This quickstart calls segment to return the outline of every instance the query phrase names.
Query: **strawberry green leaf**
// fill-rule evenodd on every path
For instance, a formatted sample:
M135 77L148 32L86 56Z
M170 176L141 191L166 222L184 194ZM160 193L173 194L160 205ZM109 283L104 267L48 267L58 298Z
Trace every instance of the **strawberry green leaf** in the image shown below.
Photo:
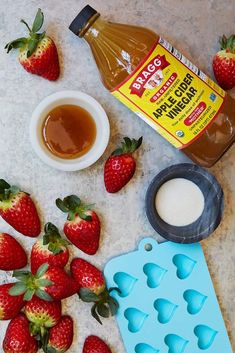
M13 271L13 277L14 277L23 282L26 282L28 280L29 276L29 271Z
M40 299L47 301L53 301L53 298L47 293L43 290L39 288L38 288L35 293Z
M130 139L129 137L124 137L124 142L121 143L121 147L117 148L112 154L114 156L116 156L128 153L132 153L138 149L142 143L142 138L141 136L138 140L134 139Z
M18 282L14 284L9 290L10 291L8 291L11 296L16 296L21 295L26 292L27 288L26 284L21 282Z
M126 143L127 148L130 148L132 143L130 138L128 137L124 137L125 145Z
M87 302L98 302L100 300L99 296L90 290L91 289L85 288L80 288L79 292L79 296L82 301Z
M97 305L98 304L94 304L91 309L91 313L94 318L102 325L102 321L100 320L99 316L96 311Z
M9 190L11 190L9 191L13 194L18 194L20 192L20 188L18 186L14 185L12 185Z
M31 288L27 289L27 290L24 295L23 299L26 301L30 301L32 298L35 292L35 289L30 289Z
M112 300L112 298L110 298L107 303L109 305L111 316L112 316L116 315L117 311L119 307L119 306L116 300Z
M91 215L87 215L81 211L79 210L78 209L78 214L80 218L86 221L92 221L92 216Z
M30 33L31 31L31 30L29 26L25 20L21 19L21 21L20 22L24 24L27 28Z
M37 32L40 30L43 24L44 19L44 15L40 8L39 8L37 12L36 16L34 20L32 28L32 32L36 33Z
M110 312L108 307L103 303L98 303L97 306L97 310L98 314L102 317L107 318L110 316Z
M27 41L27 39L23 37L19 38L6 44L5 48L7 51L7 53L9 53L11 49L15 49L20 48L26 45Z
M69 211L69 207L66 205L64 203L60 198L57 198L56 201L56 206L63 212L68 213Z
M49 235L46 235L46 233L43 237L43 245L47 245L49 242Z
M46 287L54 285L54 282L50 280L42 278L42 279L37 280L37 282L36 282L38 286L42 287Z
M58 353L58 352L55 348L51 347L47 347L46 352L47 353Z
M12 187L3 179L0 179L0 190L10 189L8 188Z
M122 294L121 290L117 287L110 287L108 291L110 293L113 291L115 291L119 293L120 294Z
M68 218L67 218L69 221L73 221L75 219L75 215L73 211L69 211L68 216Z
M44 232L46 233L50 233L48 234L52 233L52 234L54 233L59 235L59 231L57 227L53 224L51 222L47 222L49 223L46 223L44 227Z
M33 54L36 49L38 45L38 39L36 38L30 38L28 42L28 46L27 57L28 58Z
M68 196L63 200L65 204L70 210L74 210L81 205L81 201L79 197L75 195L72 195Z
M63 249L59 248L57 244L50 243L48 247L49 252L50 251L55 255L57 255L63 252Z
M117 156L123 154L123 152L122 148L120 148L116 149L114 152L113 150L112 156Z
M30 334L38 341L40 340L39 327L34 323L30 322L29 327Z
M41 277L45 274L49 267L49 264L47 263L45 263L41 265L38 269L36 273L36 278L40 278Z

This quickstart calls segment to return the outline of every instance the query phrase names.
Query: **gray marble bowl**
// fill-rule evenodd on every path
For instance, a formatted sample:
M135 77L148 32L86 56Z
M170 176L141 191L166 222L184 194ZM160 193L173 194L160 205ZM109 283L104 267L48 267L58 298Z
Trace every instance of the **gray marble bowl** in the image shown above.
M206 170L196 165L187 163L184 163L171 166L160 172L152 181L147 191L146 195L145 204L147 217L150 223L157 233L168 240L180 243L194 243L206 238L217 228L220 223L224 207L224 200L223 191L220 185L214 176ZM172 226L163 221L156 211L155 202L156 195L160 187L166 182L175 178L185 178L195 183L200 189L204 195L205 203L204 209L200 217L194 222L186 226Z

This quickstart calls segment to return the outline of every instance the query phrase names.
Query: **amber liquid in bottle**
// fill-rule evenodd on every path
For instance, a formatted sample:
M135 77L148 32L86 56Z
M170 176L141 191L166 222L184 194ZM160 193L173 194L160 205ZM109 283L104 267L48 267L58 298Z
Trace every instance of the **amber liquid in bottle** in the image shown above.
M79 37L83 37L87 42L91 49L100 73L103 84L108 90L112 91L128 77L148 54L160 37L152 31L148 29L140 27L122 24L118 24L104 21L100 18L98 12L89 19L89 20L79 34ZM225 152L232 144L235 139L235 100L227 93L222 110L203 133L203 134L182 150L190 159L202 166L211 167Z

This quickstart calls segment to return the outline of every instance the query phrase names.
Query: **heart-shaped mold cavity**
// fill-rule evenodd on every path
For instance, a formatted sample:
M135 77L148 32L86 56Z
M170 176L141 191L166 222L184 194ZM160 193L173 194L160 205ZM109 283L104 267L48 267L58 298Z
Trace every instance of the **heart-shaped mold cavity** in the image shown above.
M183 254L178 254L173 257L173 262L177 269L177 277L182 280L188 278L191 274L196 264L196 261L189 257Z
M147 283L148 287L153 288L155 288L159 286L167 270L153 263L148 263L144 265L143 270L143 271L147 277Z
M189 314L194 315L200 312L207 298L208 297L199 292L195 290L189 289L184 292L183 296L185 300L188 304L187 306L187 310Z
M122 272L119 272L114 275L114 280L118 287L121 292L121 293L118 294L122 297L127 297L131 292L137 280L137 279L126 273Z
M159 298L154 303L154 307L155 309L158 313L158 320L161 324L165 324L169 322L174 314L176 309L179 306L165 299Z
M128 328L130 332L135 333L140 331L144 323L148 316L149 315L135 308L129 308L125 310L124 315L125 317L128 321Z
M203 350L210 348L214 341L216 335L219 332L213 329L208 326L204 325L199 325L195 327L194 332L198 339L198 347Z
M136 345L135 350L136 353L158 353L159 351L160 350L156 349L149 345L144 343L140 343Z
M168 352L169 353L183 353L185 349L187 344L188 344L188 341L181 337L175 334L168 334L165 338L164 340L169 349Z

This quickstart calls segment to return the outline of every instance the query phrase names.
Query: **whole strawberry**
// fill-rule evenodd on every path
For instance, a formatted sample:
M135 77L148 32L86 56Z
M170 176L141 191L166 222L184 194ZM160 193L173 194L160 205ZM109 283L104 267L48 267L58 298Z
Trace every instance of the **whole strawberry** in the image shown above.
M27 23L23 20L20 21L25 24L29 32L29 37L26 38L24 37L19 38L9 43L4 48L7 49L7 53L12 49L20 49L18 58L20 63L24 68L27 72L41 76L49 80L54 81L58 79L60 72L60 70L57 49L55 43L51 38L47 36L45 32L39 33L37 32L41 29L44 20L44 16L41 10L39 8L33 23L32 28L29 27Z
M10 186L4 179L0 179L0 214L5 221L9 224L16 230L22 234L26 236L33 237L37 237L40 233L40 222L38 214L35 206L32 200L29 195L25 192L21 191L18 187L14 186Z
M106 189L109 193L116 193L126 185L134 175L136 167L136 163L132 155L132 153L138 149L142 143L142 136L137 140L126 137L122 143L121 147L115 150L105 163L104 170L104 181Z
M1 285L0 286L0 320L7 320L12 319L17 316L24 305L25 303L23 299L23 295L14 296L14 297L9 294L9 291L13 284L3 284Z
M26 303L25 308L25 314L27 318L30 322L34 324L33 327L33 333L35 334L39 332L40 332L41 327L44 327L49 328L54 326L60 321L61 317L61 302L59 301L46 301L41 299L34 295L32 299Z
M99 337L92 335L87 337L84 343L83 349L82 353L111 353L111 351L107 344L101 339Z
M0 270L9 271L19 269L25 267L27 264L27 256L24 250L18 241L10 235L6 233L0 233Z
M53 267L59 267L64 268L68 261L69 257L69 251L67 247L69 242L61 237L57 227L50 222L45 225L44 230L45 234L43 235L43 239L38 240L32 247L31 256L31 271L34 275L38 269L42 264L47 263Z
M213 68L215 77L218 83L223 89L227 90L232 89L235 85L235 35L231 35L228 39L224 34L220 40L221 50L214 56L213 61Z
M59 199L56 200L56 204L59 209L68 214L68 218L64 225L64 232L68 239L78 248L84 252L89 255L94 255L97 251L99 246L100 232L100 221L96 213L90 210L93 205L86 205L81 202L80 198L74 195L67 196L63 200Z
M49 332L48 342L46 346L46 350L44 347L44 352L47 353L52 352L59 353L63 353L67 351L70 347L72 345L73 339L73 321L71 317L69 316L62 316L61 320L58 323L58 324L50 329Z
M12 320L10 322L7 328L5 336L3 342L3 351L6 353L36 353L38 350L38 344L36 340L30 333L29 327L29 323L25 315L21 313L16 317Z
M99 316L107 318L116 314L118 307L118 303L114 298L109 295L112 290L119 290L116 288L112 288L107 291L105 279L102 272L97 268L88 262L80 258L75 258L71 263L71 272L73 277L77 282L80 288L79 291L79 298L85 302L95 302L91 310L92 315L101 325L102 323Z
M15 283L9 292L12 296L24 293L24 300L29 301L31 300L34 294L43 300L49 301L54 300L61 300L71 296L78 292L79 286L77 282L68 274L60 267L51 267L47 264L42 264L38 269L35 275L28 271L14 271L13 276L19 280L19 281Z

